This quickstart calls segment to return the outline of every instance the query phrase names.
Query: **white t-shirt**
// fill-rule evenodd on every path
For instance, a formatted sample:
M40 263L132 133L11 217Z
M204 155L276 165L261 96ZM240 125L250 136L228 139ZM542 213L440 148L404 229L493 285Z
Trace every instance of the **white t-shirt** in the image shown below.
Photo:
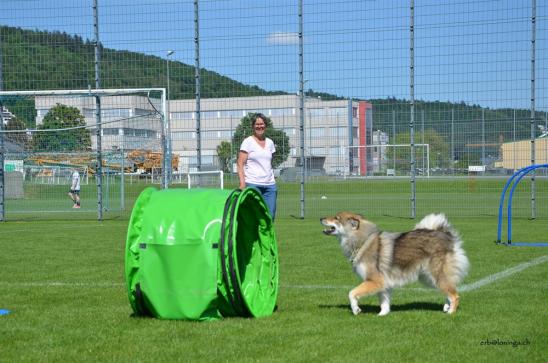
M247 152L248 156L247 161L244 166L244 174L246 183L261 185L271 185L275 184L274 174L272 167L272 157L276 150L273 141L267 137L265 140L265 146L264 148L260 146L253 136L248 136L241 144L240 150Z
M72 179L71 190L80 190L80 175L78 171L74 171L72 175Z

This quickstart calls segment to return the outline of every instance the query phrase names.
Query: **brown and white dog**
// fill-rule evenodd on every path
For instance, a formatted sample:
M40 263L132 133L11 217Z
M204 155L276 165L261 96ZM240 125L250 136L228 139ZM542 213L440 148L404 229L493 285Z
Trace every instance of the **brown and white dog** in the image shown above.
M387 315L390 311L390 297L391 289L419 280L440 290L448 299L442 310L451 314L456 312L459 304L459 298L456 287L467 274L469 263L464 251L461 247L462 241L443 214L430 214L423 218L411 231L400 233L380 231L377 226L360 215L349 212L339 212L334 216L320 219L321 224L326 227L324 234L338 237L343 252L352 264L354 270L364 281L349 292L350 305L354 316L361 312L358 301L361 297L372 294L378 294L381 308L379 316Z

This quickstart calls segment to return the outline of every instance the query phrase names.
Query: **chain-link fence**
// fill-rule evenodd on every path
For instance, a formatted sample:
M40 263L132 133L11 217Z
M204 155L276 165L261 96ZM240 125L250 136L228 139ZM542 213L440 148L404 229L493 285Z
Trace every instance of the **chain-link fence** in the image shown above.
M99 219L103 219L103 212L119 212L131 208L131 204L142 188L148 184L166 185L168 179L164 177L165 123L165 91L161 89L139 90L75 90L0 92L4 104L11 109L2 141L4 172L4 207L3 214L11 216L56 215L66 219L66 213L73 205L71 191L77 190L80 200L78 217L97 215ZM17 127L21 119L34 119L37 127L31 129L21 129ZM77 181L73 184L73 177L76 172Z
M9 219L10 213L45 216L71 205L66 193L73 166L82 174L83 215L129 210L136 195L147 185L186 187L190 177L217 188L219 174L200 176L199 172L222 170L225 188L236 187L235 160L241 138L238 128L250 113L261 112L288 137L277 138L277 152L284 158L275 171L279 188L278 216L315 217L345 208L367 214L411 217L438 210L453 215L496 215L502 186L512 173L527 165L548 163L548 5L535 1L364 1L360 0L274 1L110 1L90 0L23 2L8 0L0 4L0 90L11 93L2 97L2 201ZM107 98L97 106L95 98L75 97L13 97L19 91L166 88L166 114L157 113L141 93ZM542 168L529 175L516 196L514 216L548 218L547 171ZM44 120L62 106L77 109L90 138L74 142L74 130L39 132ZM101 148L97 147L97 122L107 123L101 131ZM53 203L52 195L64 197Z

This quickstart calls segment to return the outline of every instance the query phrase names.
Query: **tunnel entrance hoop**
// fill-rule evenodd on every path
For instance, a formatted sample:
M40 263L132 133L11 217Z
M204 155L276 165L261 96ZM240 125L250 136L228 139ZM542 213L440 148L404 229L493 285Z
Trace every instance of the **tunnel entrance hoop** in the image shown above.
M521 169L516 172L509 178L504 187L500 197L498 220L497 237L496 244L503 244L509 246L521 246L544 247L548 247L548 242L512 242L512 202L513 194L517 186L524 176L533 171L540 168L548 168L548 164L536 164ZM507 242L502 242L502 229L504 205L507 191L510 187L507 203Z

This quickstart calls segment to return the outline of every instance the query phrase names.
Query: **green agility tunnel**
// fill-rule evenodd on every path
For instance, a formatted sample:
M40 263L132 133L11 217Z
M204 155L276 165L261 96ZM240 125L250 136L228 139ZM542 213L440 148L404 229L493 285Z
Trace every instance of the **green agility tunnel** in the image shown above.
M139 196L133 209L128 228L125 256L125 274L130 304L136 315L148 315L163 319L212 320L230 316L259 317L271 315L275 308L278 292L278 254L275 234L268 209L260 193L256 189L248 188L234 191L205 189L176 189L158 190L148 187Z

